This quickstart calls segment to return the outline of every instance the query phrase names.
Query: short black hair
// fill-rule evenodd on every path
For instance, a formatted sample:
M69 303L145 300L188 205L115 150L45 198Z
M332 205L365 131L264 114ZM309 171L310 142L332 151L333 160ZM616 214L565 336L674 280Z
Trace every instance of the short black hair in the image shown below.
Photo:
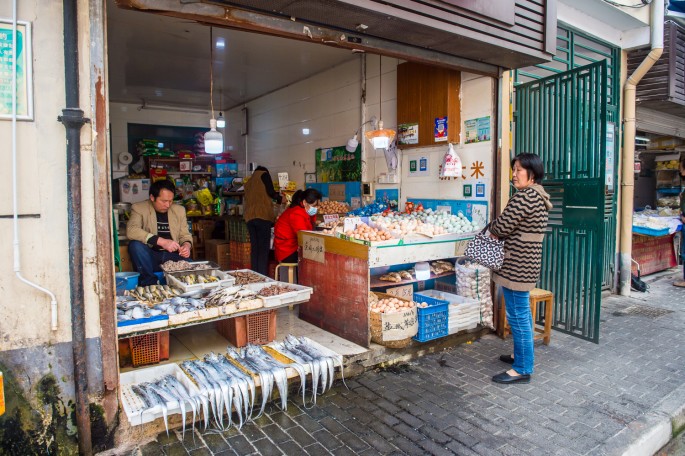
M511 161L511 166L512 170L517 161L522 168L526 169L529 179L532 178L536 184L540 184L543 181L545 172L543 163L541 159L537 154L529 153L522 153L515 156Z
M174 183L167 179L161 179L154 182L150 187L149 191L149 195L154 197L155 199L160 195L161 190L165 189L170 191L175 194L175 187Z

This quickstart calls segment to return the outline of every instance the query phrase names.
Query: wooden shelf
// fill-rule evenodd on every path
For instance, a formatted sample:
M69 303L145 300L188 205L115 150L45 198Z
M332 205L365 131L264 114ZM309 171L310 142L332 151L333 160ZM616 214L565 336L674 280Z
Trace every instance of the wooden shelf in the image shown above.
M379 279L380 276L371 276L370 281L370 288L392 287L396 286L400 286L408 284L412 284L417 282L421 282L422 280L413 279L411 280L404 280L400 282L396 282L384 281ZM426 280L431 280L451 275L455 275L455 271L448 271L437 275L432 272L430 274L430 278Z

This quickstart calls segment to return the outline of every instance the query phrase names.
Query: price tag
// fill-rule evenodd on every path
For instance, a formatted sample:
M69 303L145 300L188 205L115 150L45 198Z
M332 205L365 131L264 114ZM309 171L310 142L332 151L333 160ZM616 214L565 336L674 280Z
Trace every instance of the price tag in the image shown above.
M467 245L469 241L467 240L463 240L459 241L455 241L455 249L454 256L456 257L463 256Z
M413 301L413 286L410 284L404 285L396 287L386 289L387 294L397 297Z
M344 219L344 226L343 230L344 232L353 231L361 222L361 218L359 217L348 217Z
M339 219L339 215L337 214L324 214L323 216L323 220L325 224L328 224L330 222L334 223L338 221Z
M325 261L325 244L323 239L317 236L303 235L303 258L322 263L326 262Z

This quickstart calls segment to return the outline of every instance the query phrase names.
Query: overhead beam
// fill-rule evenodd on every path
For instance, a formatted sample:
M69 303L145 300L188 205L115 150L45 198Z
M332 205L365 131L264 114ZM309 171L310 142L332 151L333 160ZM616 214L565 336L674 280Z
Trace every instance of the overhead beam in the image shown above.
M244 30L312 43L317 43L358 52L367 52L427 64L493 77L499 77L499 67L430 50L363 35L356 35L325 27L316 26L293 19L289 20L284 18L262 14L241 9L206 3L186 3L188 0L116 0L117 5L124 8L195 21L202 24L233 29Z

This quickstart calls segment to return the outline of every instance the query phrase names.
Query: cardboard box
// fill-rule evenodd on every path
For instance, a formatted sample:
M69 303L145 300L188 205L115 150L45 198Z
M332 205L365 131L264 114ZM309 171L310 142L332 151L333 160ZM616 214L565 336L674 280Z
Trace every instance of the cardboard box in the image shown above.
M119 180L120 202L135 203L149 199L150 179L129 179L123 178Z
M230 242L222 239L210 239L205 242L205 256L207 260L218 264L221 270L227 270L230 265Z
M128 248L128 244L121 244L119 248L120 252L120 266L119 270L122 272L134 272L135 270L129 255Z

